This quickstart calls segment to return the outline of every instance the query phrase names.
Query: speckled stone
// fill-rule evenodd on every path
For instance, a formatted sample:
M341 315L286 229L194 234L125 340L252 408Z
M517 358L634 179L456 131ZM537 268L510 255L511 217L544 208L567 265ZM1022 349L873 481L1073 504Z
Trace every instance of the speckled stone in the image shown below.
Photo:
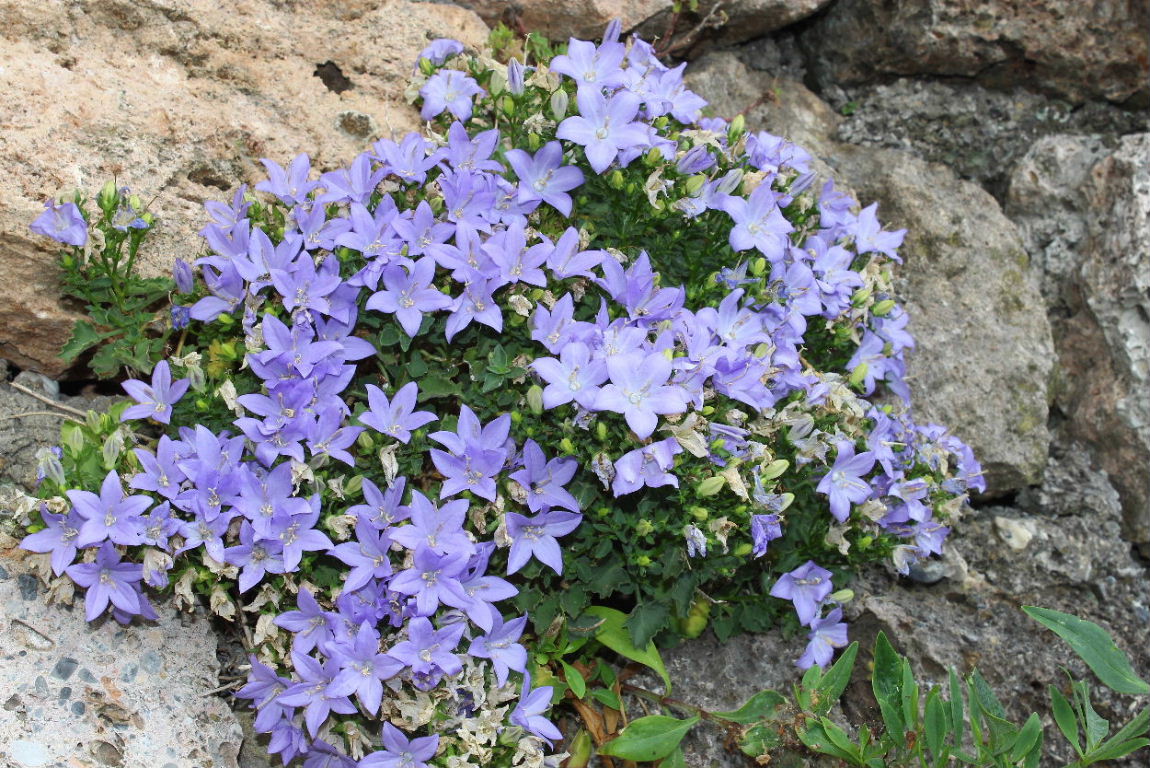
M32 563L21 550L0 550L0 561L11 577L0 581L0 746L0 766L20 768L79 766L128 767L174 765L201 768L235 768L243 732L224 698L204 694L218 686L215 636L205 616L180 614L159 604L160 622L123 627L106 617L91 625L85 622L82 608L49 605Z

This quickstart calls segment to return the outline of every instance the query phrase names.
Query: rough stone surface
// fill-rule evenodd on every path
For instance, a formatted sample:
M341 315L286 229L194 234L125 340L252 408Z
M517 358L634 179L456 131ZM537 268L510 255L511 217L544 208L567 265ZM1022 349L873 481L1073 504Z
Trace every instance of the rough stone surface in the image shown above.
M1060 364L1054 404L1062 433L1089 446L1100 466L1109 472L1122 500L1129 539L1150 549L1150 475L1129 469L1150 464L1150 326L1150 231L1150 134L1138 134L1114 142L1102 137L1054 136L1036 144L1021 161L1012 178L1007 209L1018 222L1041 279L1053 321L1054 335Z
M242 734L238 723L223 698L205 694L218 686L214 633L204 615L177 614L167 606L157 606L160 622L124 628L108 618L89 626L80 604L70 609L47 603L47 595L26 552L0 548L0 691L4 691L0 721L0 764L51 768L164 766L171 765L204 768L234 768Z
M550 38L564 41L568 38L599 39L611 19L619 19L626 31L672 7L673 0L456 0L456 4L471 9L492 26L503 23L526 32L537 32Z
M801 37L811 71L822 85L851 85L915 75L973 78L990 87L1013 89L1017 84L1079 102L1099 97L1120 103L1130 99L1145 102L1150 84L1150 36L1150 5L1124 0L1045 0L1006 0L990 3L979 0L894 0L886 3L869 0L839 0L811 24Z
M285 164L300 151L309 151L317 168L345 164L379 135L416 128L419 116L402 98L414 59L431 37L451 36L476 46L486 38L487 28L473 13L458 7L401 0L299 0L295 2L167 0L51 0L34 3L0 0L0 167L7 182L0 189L0 268L10 285L0 309L0 355L24 367L57 376L65 367L55 356L71 330L75 315L58 305L54 244L27 231L45 198L83 188L94 191L112 176L141 193L162 222L143 269L154 274L168 271L173 257L198 253L203 200L215 198L263 172L257 161L264 156Z
M927 160L951 166L961 177L976 181L1002 201L1015 165L1041 138L1053 134L1096 134L1110 136L1144 130L1150 118L1146 110L1129 110L1097 101L1076 108L1064 100L1045 98L1018 88L1006 92L988 89L971 82L943 82L902 78L892 83L851 89L845 100L834 104L850 115L841 121L836 137L848 143L908 150ZM1070 187L1072 167L1062 170Z
M704 26L691 40L701 39L707 46L736 44L762 37L808 17L829 4L831 0L700 0L696 12L682 15L676 27L677 32L691 34L697 25ZM645 38L664 35L670 21L670 3L665 3L666 9L650 18L638 29Z
M1019 234L989 194L940 165L927 163L907 153L841 145L830 162L863 202L879 201L879 217L887 229L908 228L901 255L906 262L895 272L896 286L910 311L917 347L908 359L908 372L917 420L944 424L971 445L986 470L990 493L1010 492L1040 481L1049 443L1047 395L1053 356L1050 327Z
M1150 650L1143 641L1150 626L1150 580L1121 537L1121 511L1105 474L1091 468L1080 447L1056 452L1046 472L1045 491L1028 499L1023 508L993 507L972 512L957 527L947 546L968 564L966 575L927 587L869 569L853 585L859 598L849 606L853 636L867 649L880 629L910 658L922 685L943 682L948 666L964 674L977 665L1017 723L1036 710L1043 716L1052 735L1047 685L1064 685L1063 665L1082 679L1094 679L1068 647L1018 610L1020 605L1036 605L1072 613L1100 624L1113 634L1141 677L1150 673ZM1091 685L1104 717L1125 723L1133 714L1131 697L1113 696L1103 686ZM852 686L842 707L853 721L876 713L868 692ZM1034 532L1026 548L1019 552L999 534L999 519ZM1071 756L1062 738L1047 738L1044 765L1063 765ZM1125 765L1144 766L1145 754L1130 758ZM1071 491L1069 497L1058 498L1063 488Z
M743 112L751 130L766 130L785 137L805 148L818 158L828 156L834 147L834 133L841 118L825 102L796 80L753 69L745 64L734 52L723 52L706 55L688 67L685 77L686 85L707 100L716 114L729 119Z
M5 383L5 377L0 374L0 483L12 483L32 490L36 481L36 452L39 448L58 444L63 417L78 417L43 402ZM112 398L102 397L93 398L61 396L57 383L39 374L26 371L16 375L13 383L60 404L81 411L94 410L103 411L113 402Z

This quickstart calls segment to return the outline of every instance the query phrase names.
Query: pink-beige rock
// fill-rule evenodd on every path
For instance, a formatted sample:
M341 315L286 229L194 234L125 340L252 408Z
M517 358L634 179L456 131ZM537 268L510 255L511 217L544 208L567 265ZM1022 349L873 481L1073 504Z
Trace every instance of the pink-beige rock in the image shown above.
M66 369L55 355L69 334L75 315L59 304L54 244L27 231L45 198L83 188L94 192L110 177L140 193L162 224L142 265L149 274L166 273L175 257L198 254L203 200L223 198L241 183L255 181L263 171L257 159L267 157L285 165L299 152L309 152L316 167L329 168L346 163L376 138L417 128L419 114L402 97L416 55L434 37L454 37L473 47L484 42L488 29L474 13L456 6L398 0L302 0L284 4L253 0L42 0L0 0L0 169L6 182L0 186L0 272L6 281L6 300L0 304L0 357L56 377Z
M619 18L624 30L630 30L652 17L671 8L673 0L456 0L456 4L473 10L492 26L503 23L523 33L534 32L552 39L564 41L571 37L586 39L600 38L609 21Z
M825 87L858 84L915 75L973 78L986 85L1011 89L1021 86L1059 96L1076 103L1095 98L1121 102L1136 96L1144 103L1150 94L1150 7L1144 2L1123 0L1001 0L994 2L976 0L839 0L800 34L813 75Z

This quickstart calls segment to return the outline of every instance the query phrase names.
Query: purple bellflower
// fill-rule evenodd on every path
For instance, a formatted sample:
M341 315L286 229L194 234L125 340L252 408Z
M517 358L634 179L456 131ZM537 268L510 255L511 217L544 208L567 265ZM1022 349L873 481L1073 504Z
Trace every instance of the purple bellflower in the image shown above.
M172 413L172 406L181 399L190 386L190 379L181 379L173 383L169 363L165 360L160 360L154 367L151 384L146 384L142 381L134 379L127 380L122 385L126 392L138 403L125 410L121 416L121 421L136 419L151 418L164 424L169 424Z
M506 157L519 179L518 199L521 204L539 201L546 202L565 216L569 216L572 208L572 200L568 192L584 183L584 175L577 166L563 166L562 148L558 140L545 144L533 157L521 149L513 149L506 152Z
M851 503L860 503L867 500L872 494L871 486L863 477L872 470L876 461L875 455L869 451L856 455L854 444L846 440L838 442L836 461L832 468L820 481L817 487L818 492L829 496L832 516L839 522L845 522L849 516Z
M87 224L79 208L72 201L60 204L53 200L49 200L44 203L45 211L29 226L32 231L62 243L78 247L84 246L88 240Z
M833 588L830 571L819 566L812 561L807 563L781 576L769 592L771 596L792 601L801 624L808 625L817 617L820 604L831 592Z
M87 589L85 599L86 619L93 622L108 607L109 601L116 608L128 614L139 614L141 610L141 597L137 583L143 579L143 565L122 562L118 552L110 541L105 541L100 547L94 562L71 565L67 569L67 573L75 583Z
M410 382L398 390L391 400L375 385L368 384L366 388L370 408L359 417L361 422L382 434L389 436L405 444L411 440L411 432L439 418L429 411L415 411L418 395L418 385L414 382Z
M606 364L610 380L600 391L595 406L597 410L621 413L634 433L641 439L649 437L654 431L658 421L657 415L683 413L688 408L681 389L666 385L672 371L672 362L659 351L650 354L632 353L609 357Z
M531 518L515 513L506 513L507 532L512 541L508 557L507 574L512 574L521 569L533 556L559 574L563 573L563 562L562 553L556 538L567 534L575 530L583 519L581 514L563 511L552 511L542 513Z
M446 110L465 123L472 115L472 97L485 93L475 80L462 72L448 69L442 70L431 76L420 90L424 103L421 110L421 115L424 120L430 120Z
M384 722L382 737L384 750L371 753L362 758L359 763L359 768L427 768L427 761L433 759L438 749L439 735L410 739L400 730L388 722Z
M76 541L80 528L84 521L82 517L73 510L66 515L42 511L45 528L24 538L20 544L21 548L38 553L51 553L51 566L56 576L62 575L67 567L74 561L77 551Z
M524 674L519 702L510 716L510 722L521 727L526 731L545 740L550 744L563 738L562 733L542 714L549 709L553 691L553 686L545 686L532 690L529 676Z
M65 493L71 501L75 512L85 520L74 543L79 547L85 547L108 540L116 544L130 546L142 543L142 514L152 505L152 498L143 495L125 496L120 478L114 470L107 474L102 482L99 496L91 492L79 490L69 490Z
M627 91L620 91L608 99L598 90L580 89L577 95L580 114L566 118L560 125L556 135L560 138L584 146L589 164L597 173L602 174L622 150L646 146L648 142L647 131L642 124L634 121L640 105L639 98Z
M528 657L525 648L517 642L522 634L528 617L524 616L505 622L501 617L496 617L490 632L473 639L467 654L473 657L490 659L495 668L497 685L501 687L506 683L509 671L516 671L525 674Z
M796 662L796 666L806 670L815 664L825 668L833 657L834 649L845 647L848 641L846 623L842 621L842 607L836 607L824 618L816 618L810 623L811 629L808 635L809 642L801 657Z

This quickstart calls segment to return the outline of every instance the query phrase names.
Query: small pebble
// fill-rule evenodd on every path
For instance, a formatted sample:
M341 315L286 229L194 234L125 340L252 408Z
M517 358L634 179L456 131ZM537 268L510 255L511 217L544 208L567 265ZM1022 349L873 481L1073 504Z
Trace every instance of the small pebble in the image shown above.
M22 599L28 601L37 599L38 595L38 583L36 577L29 573L21 573L17 578L17 583Z
M71 710L75 716L82 716L86 710L86 706L84 702L77 701L72 703Z
M47 748L40 743L23 740L15 740L8 746L8 755L19 765L28 768L37 768L46 764L51 758Z
M75 671L78 666L78 661L70 657L62 657L53 668L52 675L61 680L68 680Z

